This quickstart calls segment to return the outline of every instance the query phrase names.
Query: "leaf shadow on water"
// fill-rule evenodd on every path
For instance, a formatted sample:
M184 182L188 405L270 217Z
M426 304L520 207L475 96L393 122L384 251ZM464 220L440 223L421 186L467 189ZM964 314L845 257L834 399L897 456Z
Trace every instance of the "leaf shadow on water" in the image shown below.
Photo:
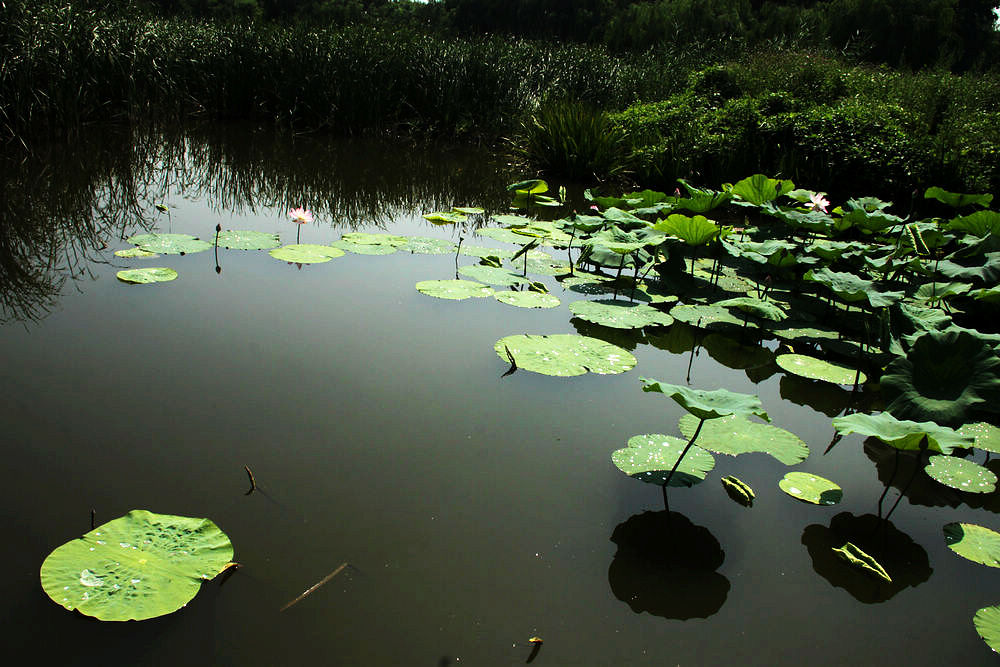
M648 511L633 516L617 526L610 539L619 547L608 570L609 584L614 595L629 606L635 613L647 612L652 615L681 620L709 617L718 612L726 601L730 586L729 579L715 571L724 563L725 553L717 539L704 527L695 525L679 512Z
M821 381L808 379L786 374L779 379L779 391L782 398L798 405L809 407L831 418L840 415L848 406L852 399L852 392L837 385Z
M927 581L933 572L925 550L890 522L882 522L874 513L857 516L845 512L837 515L832 519L829 527L818 524L809 525L804 529L801 540L806 547L812 560L814 570L836 588L842 588L859 601L866 604L885 602L906 588L915 587ZM845 542L851 542L878 560L893 580L891 584L874 578L848 565L833 550L843 546Z
M898 457L898 470L892 475L896 450L875 438L867 438L864 444L864 453L876 466L878 478L883 485L890 484L898 490L906 488L905 495L911 504L932 507L947 507L956 508L964 504L970 508L986 510L995 513L1000 513L1000 493L996 492L985 494L963 492L946 486L935 481L922 470L926 463L926 457L919 457L909 452L901 452ZM1000 460L994 459L983 465L1000 477ZM914 469L920 467L914 477ZM956 450L955 454L960 455L961 450ZM913 482L906 486L911 477Z
M638 344L644 342L643 329L628 330L624 329L616 329L596 324L574 317L570 322L578 334L604 341L623 348L631 352L635 350Z

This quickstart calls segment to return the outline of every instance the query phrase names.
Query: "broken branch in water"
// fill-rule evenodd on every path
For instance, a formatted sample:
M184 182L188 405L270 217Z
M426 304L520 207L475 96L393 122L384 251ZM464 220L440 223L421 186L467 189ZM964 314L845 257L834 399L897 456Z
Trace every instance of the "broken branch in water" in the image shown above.
M333 571L321 580L305 591L296 598L285 605L278 611L282 612L296 604L303 599L328 582L348 566L348 562L344 562Z
M255 491L257 487L255 481L254 475L250 469L246 464L245 469L248 475L251 485L250 489L246 493L245 495L249 495Z

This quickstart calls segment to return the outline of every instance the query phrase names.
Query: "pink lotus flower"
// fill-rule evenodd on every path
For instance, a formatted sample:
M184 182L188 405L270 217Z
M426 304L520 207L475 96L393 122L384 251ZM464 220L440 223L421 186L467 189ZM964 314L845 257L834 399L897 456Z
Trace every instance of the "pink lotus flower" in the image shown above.
M824 197L825 193L815 193L810 195L810 201L804 205L811 210L817 210L823 213L828 213L827 208L831 203Z
M288 210L288 215L294 223L301 224L313 223L313 213L303 207Z

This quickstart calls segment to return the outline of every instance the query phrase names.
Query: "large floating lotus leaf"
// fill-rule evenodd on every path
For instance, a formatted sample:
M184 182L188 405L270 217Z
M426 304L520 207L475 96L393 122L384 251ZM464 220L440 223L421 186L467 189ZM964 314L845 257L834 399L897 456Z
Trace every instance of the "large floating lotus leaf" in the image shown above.
M954 430L961 435L974 438L973 446L980 449L994 453L1000 453L1000 429L990 424L983 422L968 424Z
M459 273L475 280L494 285L512 286L531 283L528 279L504 269L496 267L481 265L467 265L459 268Z
M437 212L425 214L422 217L435 224L451 224L462 223L467 220L467 215L455 211L450 212Z
M993 201L993 194L963 194L950 192L934 185L926 190L924 197L928 199L932 198L953 207L958 208L974 204L979 206L986 207Z
M680 304L673 307L670 311L670 315L676 320L702 328L723 328L742 327L744 322L732 314L725 308L713 305L696 305Z
M146 251L138 247L132 247L132 248L117 250L114 254L119 257L126 258L151 258L158 257L158 254Z
M762 174L755 174L736 183L732 188L732 194L744 201L758 206L775 199L794 190L794 183L789 180L772 179Z
M940 455L930 457L929 463L924 469L929 476L940 483L958 490L973 493L992 493L996 488L997 476L987 468L968 460L952 456L945 456Z
M804 355L794 354L783 354L776 357L775 362L783 369L801 377L844 385L854 385L856 377L858 383L864 383L868 379L863 372L859 374L856 370L846 366Z
M984 608L978 610L975 615L973 621L977 632L980 636L993 651L1000 653L1000 606L992 606Z
M541 239L555 245L563 245L568 244L571 239L571 235L556 227L556 223L549 221L541 221L535 220L526 226L513 228L514 232L525 237L531 237ZM522 243L527 239L522 239Z
M486 210L481 207L468 207L456 206L452 208L454 212L470 215L484 214Z
M495 351L502 360L509 361L507 350L513 356L519 368L547 375L562 376L575 376L590 372L601 374L615 374L628 371L636 365L637 359L625 349L595 338L570 334L549 335L513 335L500 339L495 345Z
M563 275L570 272L572 267L568 262L551 258L546 259L529 257L526 264L527 272L537 274L553 276Z
M569 304L569 310L577 317L604 326L621 329L637 329L647 326L670 326L674 321L671 316L658 310L654 307L643 303L635 303L619 299L615 300L575 301Z
M950 231L963 231L979 237L984 237L989 234L995 235L1000 234L1000 212L990 211L978 211L967 216L961 216L954 219L944 226Z
M852 566L876 578L881 579L891 584L892 580L886 571L877 560L862 550L851 542L847 542L840 548L832 549L840 558Z
M398 249L396 245L385 244L363 243L353 243L342 239L331 243L332 246L351 253L363 255L386 255L395 253Z
M184 234L158 234L152 233L136 235L129 238L128 242L133 244L148 252L167 254L178 254L182 255L204 251L213 248L213 244L200 240L196 237Z
M750 421L741 416L732 415L704 422L696 442L705 449L720 454L735 456L742 454L760 452L770 455L785 465L793 465L803 462L809 455L810 451L806 443L790 432L774 426ZM679 429L686 438L692 438L700 420L693 415L684 415L679 422Z
M175 279L179 276L174 269L160 267L145 268L128 270L124 270L117 272L116 277L121 281L134 284L146 284L170 281Z
M239 250L266 250L279 247L280 242L277 234L254 231L227 230L217 234L217 246L225 248Z
M509 250L472 245L463 244L459 250L459 254L467 256L482 258L492 256L502 259L506 259L513 256L513 252Z
M592 247L603 248L617 255L626 255L642 248L647 244L647 240L631 232L626 231L614 226L594 234L581 245L585 247Z
M779 324L767 327L769 331L780 339L791 341L806 341L812 343L818 343L824 340L836 340L840 339L841 335L837 330L820 326L797 326L805 323L799 321L791 325L789 319Z
M667 477L688 444L685 440L663 434L644 434L631 437L626 448L617 450L612 453L612 460L617 467L627 474L642 481L663 486L666 482ZM692 445L671 478L670 487L680 486L689 487L702 481L715 465L714 457L708 452L696 445Z
M990 529L977 525L957 522L946 524L943 528L945 542L952 551L969 560L991 567L1000 568L1000 534Z
M842 489L831 481L810 473L796 471L787 473L779 483L779 488L787 494L801 501L819 505L834 505L841 501L843 494Z
M804 280L818 282L827 286L841 299L848 302L853 302L866 300L875 308L891 306L903 298L903 292L879 292L872 281L865 280L853 274L844 272L835 272L825 268L811 270L805 274Z
M493 221L510 228L523 227L533 222L532 218L517 215L507 214L499 214L492 217Z
M519 245L524 245L525 241L525 236L515 233L512 229L487 227L476 230L476 234L482 236L501 242Z
M349 243L358 244L403 246L407 244L408 239L404 236L380 233L349 232L342 235L341 240Z
M435 255L444 254L450 254L456 252L456 245L450 241L439 239L424 237L409 237L406 244L401 249L412 253L419 254Z
M693 247L707 244L718 237L722 229L715 223L700 215L696 215L692 217L680 214L673 214L653 225L653 229L676 237Z
M929 450L949 455L955 447L966 448L972 446L973 440L971 436L962 435L951 429L932 422L919 422L900 420L887 412L873 414L855 413L833 419L833 425L838 432L843 435L854 433L869 437L875 437L891 447L906 451L918 451L924 438L927 437L927 446Z
M717 302L715 305L732 309L733 308L743 311L764 319L779 322L787 318L786 312L775 303L752 297L747 296L745 297L738 297Z
M643 384L643 391L664 393L669 396L693 415L701 419L709 420L730 415L750 416L755 415L770 421L757 396L732 392L724 389L712 390L699 390L641 377Z
M333 258L341 257L345 255L344 251L336 247L313 244L292 244L268 251L270 255L275 258L287 262L300 264L321 263L329 261Z
M525 308L551 308L559 306L561 302L558 298L551 294L532 291L504 291L495 293L495 298L501 302L510 305Z
M962 425L972 410L1000 411L1000 359L991 344L967 332L955 330L926 332L916 340L905 358L898 358L887 367L881 383L887 404L887 410L900 419L930 420L943 424Z
M47 595L63 607L106 621L142 620L168 614L182 607L196 595L203 580L212 579L227 567L233 556L233 547L228 537L209 519L156 514L145 510L133 510L127 515L104 524L78 538L55 549L43 562L40 574L41 584Z
M487 297L494 294L494 290L490 287L476 282L464 280L429 280L416 283L416 289L426 295L442 299L459 300L476 297Z

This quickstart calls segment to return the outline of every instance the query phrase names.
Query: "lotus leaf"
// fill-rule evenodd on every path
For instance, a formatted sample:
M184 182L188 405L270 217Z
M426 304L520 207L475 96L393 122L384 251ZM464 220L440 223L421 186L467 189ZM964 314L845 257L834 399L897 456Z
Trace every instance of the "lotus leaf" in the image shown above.
M811 270L805 274L804 279L810 281L819 282L827 286L841 299L848 302L853 302L867 300L873 308L890 306L903 298L904 294L900 292L879 292L875 287L875 283L861 278L853 274L844 272L835 272L825 268Z
M726 367L736 369L745 369L758 368L773 362L774 356L769 349L755 345L744 345L730 337L722 334L713 333L705 336L702 341L702 345L713 359Z
M997 476L990 470L971 461L952 456L937 455L930 457L929 464L923 469L931 478L946 486L962 491L973 493L992 493L996 488Z
M513 356L519 368L547 375L562 376L575 376L590 372L600 374L615 374L628 371L636 365L637 359L625 349L595 338L570 334L549 335L513 335L500 339L495 345L495 351L502 360L508 361L507 350Z
M646 227L648 223L632 214L617 207L610 207L603 211L603 217L616 225L625 229L640 229Z
M854 433L869 437L875 437L891 447L906 451L919 451L922 447L923 439L927 438L927 448L931 451L949 455L955 447L972 447L973 440L971 436L963 435L949 428L933 422L919 422L899 420L887 411L873 415L856 413L833 419L833 425L838 432L843 435Z
M515 233L512 229L485 227L476 230L476 234L482 236L501 242L519 245L523 245L525 241L525 236Z
M704 420L709 420L730 415L750 416L755 415L770 421L757 396L732 392L724 389L712 390L699 390L641 377L643 384L643 391L663 393L669 396L693 415Z
M529 257L526 263L526 268L529 273L554 276L563 275L569 273L572 268L568 262L557 260L553 258L546 259L534 258Z
M955 296L967 293L971 288L971 284L948 282L950 283L935 282L924 284L920 286L914 295L915 300L932 303Z
M172 281L178 277L177 273L174 269L160 267L145 268L128 270L124 270L117 272L116 277L121 281L134 284L147 284L161 282Z
M552 221L546 221L532 220L529 224L522 227L513 228L514 233L526 237L531 237L549 241L554 244L565 245L570 241L571 236L557 227Z
M132 247L132 248L117 250L114 254L119 257L126 258L149 258L160 257L157 253L148 252L138 247Z
M738 197L744 201L759 206L775 199L790 192L794 189L794 183L789 180L772 179L762 174L756 174L738 182L733 186L731 191L733 195Z
M796 324L802 324L801 320L791 324L791 320L787 320L777 326L768 327L769 331L779 338L790 341L804 341L812 343L818 343L824 340L839 340L840 334L837 330L818 326L793 326Z
M974 438L973 446L986 451L994 453L1000 453L1000 429L988 423L982 422L978 423L968 424L954 430L961 435Z
M727 308L735 308L761 318L773 321L781 321L787 318L786 312L775 303L752 297L747 296L733 298L717 302L714 305Z
M461 212L454 211L450 212L439 212L424 214L422 217L435 224L451 224L462 223L467 220L467 216Z
M752 506L755 496L753 489L741 480L733 476L722 477L721 482L724 489L731 499L740 504L747 507Z
M650 305L620 300L597 300L593 301L575 301L569 304L569 310L577 317L604 326L621 329L636 329L648 326L670 326L674 321L672 317Z
M999 286L977 290L973 295L975 299L984 301L995 304L1000 302L1000 284Z
M598 230L605 225L605 220L602 216L586 215L576 215L570 218L564 219L560 221L566 229L575 228L584 232L590 233Z
M409 237L406 244L400 249L416 254L425 254L429 255L450 254L456 252L456 245L450 241L440 239L424 237Z
M559 306L561 302L557 297L547 293L542 293L535 291L505 291L495 293L495 298L501 302L510 305L525 308L551 308Z
M886 369L881 381L889 412L901 419L932 420L942 424L962 425L972 410L1000 411L1000 359L991 344L967 332L950 330L926 332L917 339L905 357L896 359Z
M132 236L127 241L149 252L168 254L177 254L181 255L200 252L212 248L213 244L200 240L196 237L184 234L159 234L151 233Z
M647 241L633 233L622 230L613 226L592 235L582 246L589 248L596 247L604 248L618 255L623 255L631 253L644 247Z
M1000 568L1000 534L988 528L973 524L955 522L947 524L943 527L945 542L953 552L971 561L995 568Z
M819 505L834 505L841 501L844 492L839 486L827 479L805 472L788 472L779 483L779 488L787 494L801 501Z
M291 263L303 264L327 262L334 258L345 256L344 251L336 247L311 244L293 244L270 250L269 254L274 258Z
M143 510L133 510L126 515L97 527L84 535L55 549L43 562L40 574L41 584L47 595L63 607L106 621L144 620L173 612L182 607L196 595L203 580L212 579L228 566L233 556L233 548L229 539L211 520L158 514Z
M281 245L277 234L254 231L246 231L228 230L217 233L216 244L220 247L237 250L267 250L278 247Z
M506 259L513 256L513 252L508 250L471 245L467 245L463 244L459 250L459 254L469 256L483 258L491 256Z
M363 243L355 243L341 239L332 243L331 246L351 253L363 255L386 255L396 253L398 246L387 244Z
M1000 280L1000 252L987 252L977 264L968 266L949 260L936 261L934 266L940 274L948 278L960 281L974 282L994 287Z
M485 209L478 207L461 207L457 206L453 207L453 211L459 213L470 215L480 215L485 213Z
M719 237L721 229L717 224L700 215L692 217L680 214L673 214L653 225L653 229L677 237L692 247L704 245Z
M810 452L808 445L794 434L778 427L750 421L743 416L732 415L704 422L697 441L703 448L716 453L734 456L742 454L760 452L770 455L782 463L789 466L799 464L808 457ZM680 431L685 437L692 438L700 420L693 415L684 415L679 422Z
M644 290L639 288L633 289L632 282L615 281L610 278L598 281L574 281L570 279L561 281L564 286L569 285L569 290L576 293L588 295L597 295L616 294L620 297L628 297L632 301L650 302L653 298Z
M990 234L996 235L1000 233L1000 212L990 211L978 211L967 216L956 217L946 224L945 228L950 231L963 231L978 237L984 237Z
M416 289L423 294L441 299L460 300L476 297L487 297L494 294L494 290L490 287L476 282L464 280L427 280L416 283Z
M627 474L642 481L663 486L666 482L668 476L689 443L679 438L660 434L644 434L631 437L626 448L617 450L612 453L612 460L617 467ZM696 445L692 445L683 458L670 479L670 487L690 487L704 480L706 476L714 467L715 461L711 454Z
M407 244L408 239L404 236L380 233L349 232L342 235L341 240L349 243L358 244L403 246Z
M496 285L510 286L531 283L528 279L501 268L479 264L463 266L459 268L459 273L475 280L485 283Z
M973 621L977 632L990 648L995 652L1000 653L1000 606L992 606L984 608L978 610L975 615Z
M878 561L855 545L850 542L846 542L840 549L832 549L838 556L852 566L870 575L883 580L891 584L892 579Z
M793 374L810 379L819 380L835 384L850 385L866 382L867 378L864 373L860 373L850 367L799 354L783 354L776 357L775 361L781 368Z
M508 227L523 227L533 222L534 219L522 216L506 214L492 216L493 221Z
M676 320L703 328L714 328L737 327L743 326L744 322L730 313L726 308L713 305L696 305L680 304L670 309L670 315Z
M924 195L925 198L929 199L933 198L947 205L958 208L974 204L979 206L986 207L993 201L993 194L963 194L950 192L936 186L927 189Z

